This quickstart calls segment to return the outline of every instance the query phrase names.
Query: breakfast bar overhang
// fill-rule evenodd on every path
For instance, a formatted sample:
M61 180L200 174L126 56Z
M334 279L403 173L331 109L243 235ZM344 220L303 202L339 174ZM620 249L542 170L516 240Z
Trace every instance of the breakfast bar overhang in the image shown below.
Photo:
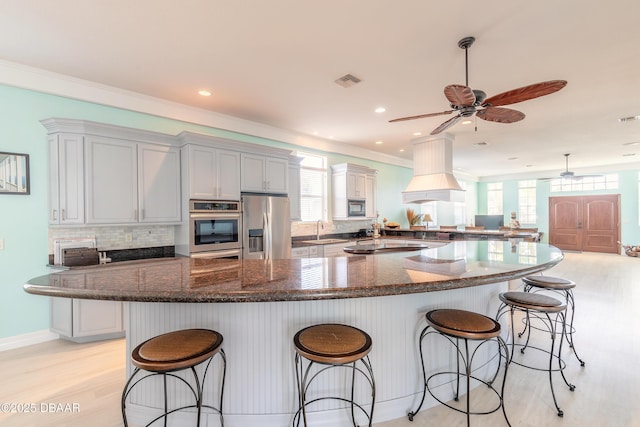
M560 249L545 244L509 241L454 241L443 246L415 251L338 257L271 260L235 260L178 258L150 261L131 261L114 264L70 269L31 279L24 287L28 293L57 297L126 301L127 358L133 348L144 340L169 331L196 327L211 328L222 333L228 361L224 400L225 425L233 427L250 425L275 426L289 425L297 408L292 339L295 332L306 326L323 322L346 323L367 331L373 339L371 357L377 388L374 422L403 417L416 401L422 388L416 337L424 325L424 313L434 308L461 308L494 317L498 303L497 293L507 290L510 281L551 268L564 258ZM162 406L161 387L141 387L131 398L132 421L138 413L142 420ZM337 425L344 420L345 410L331 403L314 408L311 417L315 425ZM448 364L451 356L445 349L436 346L428 349L435 364ZM189 414L178 413L173 422L190 421ZM329 388L343 380L338 374L324 385ZM217 414L209 414L205 425L216 425ZM215 385L210 383L204 393L214 393Z

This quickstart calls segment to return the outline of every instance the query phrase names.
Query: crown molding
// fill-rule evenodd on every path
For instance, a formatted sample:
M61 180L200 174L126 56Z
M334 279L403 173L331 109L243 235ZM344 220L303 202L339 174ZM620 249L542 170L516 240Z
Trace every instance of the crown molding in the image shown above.
M404 167L412 168L412 161L339 142L311 136L198 108L105 85L7 61L0 59L0 84L21 88L64 97L186 122L290 144L300 147L340 154Z

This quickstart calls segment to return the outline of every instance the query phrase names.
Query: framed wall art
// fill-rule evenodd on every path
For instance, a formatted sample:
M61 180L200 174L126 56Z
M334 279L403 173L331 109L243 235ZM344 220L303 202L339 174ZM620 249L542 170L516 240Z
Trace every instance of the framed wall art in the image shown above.
M9 194L26 195L30 194L29 171L29 154L0 152L0 195L5 194Z

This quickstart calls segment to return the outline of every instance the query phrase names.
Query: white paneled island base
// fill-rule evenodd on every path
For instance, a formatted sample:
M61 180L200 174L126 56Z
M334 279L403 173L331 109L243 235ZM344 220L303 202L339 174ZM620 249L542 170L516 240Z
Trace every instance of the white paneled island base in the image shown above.
M423 384L416 338L426 323L423 315L433 308L453 308L466 309L494 317L498 304L498 293L507 290L508 282L442 291L389 296L343 299L277 302L219 303L171 303L127 302L127 352L146 339L170 331L189 328L208 328L216 330L224 336L223 347L227 356L227 371L223 409L226 427L250 426L279 427L290 425L297 408L297 400L292 339L297 331L309 325L328 322L349 324L362 329L371 335L374 344L370 356L376 382L375 423L402 417L420 401ZM132 394L127 409L131 422L145 424L162 410L162 387L160 382L149 381L139 384ZM349 425L351 412L341 404L325 401L310 407L309 420L314 426ZM444 339L434 340L425 340L425 355L429 371L448 369L455 366L455 353ZM343 370L332 370L325 379L313 385L325 393L349 392L349 382ZM205 397L217 399L220 364L216 359L206 379ZM496 348L486 348L486 354L479 355L477 367L489 362L482 370L496 367ZM169 416L169 425L178 426L195 420L195 415L182 412ZM177 406L189 400L188 392L175 386L168 398ZM357 386L356 397L359 402L370 402L369 388ZM205 413L202 426L219 426L218 414ZM437 404L428 398L422 408ZM129 362L126 376L131 375L132 366Z

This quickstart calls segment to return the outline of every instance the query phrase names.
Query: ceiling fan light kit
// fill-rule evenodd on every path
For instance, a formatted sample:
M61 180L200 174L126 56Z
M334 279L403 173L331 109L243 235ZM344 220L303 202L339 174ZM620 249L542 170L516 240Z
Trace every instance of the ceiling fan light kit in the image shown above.
M457 112L456 116L449 119L433 130L430 135L437 134L449 128L462 119L470 117L474 115L482 120L503 123L514 123L525 119L525 113L509 108L500 108L500 106L513 104L551 94L560 90L566 86L567 80L554 80L533 84L505 92L488 98L484 91L471 89L468 83L468 50L475 41L475 38L470 36L462 39L458 42L458 46L465 51L465 85L454 84L444 87L444 94L450 104L451 110L434 113L403 117L391 120L390 123L451 114Z

